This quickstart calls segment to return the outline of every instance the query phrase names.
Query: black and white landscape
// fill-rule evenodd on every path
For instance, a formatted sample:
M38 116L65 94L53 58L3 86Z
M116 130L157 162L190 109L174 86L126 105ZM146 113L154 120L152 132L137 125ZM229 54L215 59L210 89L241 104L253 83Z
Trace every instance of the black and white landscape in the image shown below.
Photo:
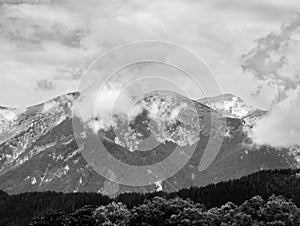
M0 86L0 225L210 225L300 225L300 44L300 4L297 0L256 1L218 0L210 1L114 1L0 0ZM113 159L135 169L133 176L115 165L97 165L106 152L110 155L107 162ZM143 171L147 167L171 158L177 149L180 157L166 165L168 169L156 167ZM96 137L102 144L100 149L91 137ZM125 64L114 68L114 61ZM194 56L199 65L189 58L190 54ZM191 73L180 65L190 66ZM140 183L141 178L146 182L149 174L149 183ZM127 59L133 59L131 64L125 63ZM105 75L111 73L107 81ZM164 61L155 61L156 57Z

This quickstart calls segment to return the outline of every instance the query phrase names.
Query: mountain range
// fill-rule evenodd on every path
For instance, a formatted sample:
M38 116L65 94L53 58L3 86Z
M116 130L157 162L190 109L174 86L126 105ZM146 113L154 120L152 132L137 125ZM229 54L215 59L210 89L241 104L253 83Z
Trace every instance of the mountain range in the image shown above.
M267 112L248 105L240 98L230 94L193 101L198 113L201 126L200 138L193 156L183 168L173 176L168 179L149 186L126 186L108 180L95 172L91 166L84 159L74 137L72 122L73 117L72 110L75 101L80 97L80 93L74 92L53 99L41 104L23 109L0 107L0 189L11 194L33 191L84 192L96 192L112 196L127 192L148 192L160 190L169 192L192 186L201 186L226 180L238 178L264 169L287 168L298 168L300 160L298 147L284 148L278 148L267 145L259 146L254 144L248 135L249 130L254 126L256 121L265 116ZM174 140L174 136L180 137L175 131L183 125L176 127L168 127L168 130L173 129L171 135L166 135L165 140L152 150L140 151L133 151L123 142L116 142L116 136L110 131L99 131L99 135L108 139L103 139L104 145L114 157L126 163L135 165L150 164L169 155L178 143ZM219 152L210 166L203 171L199 171L198 166L209 139L210 121L211 114L216 114L226 121L226 133ZM150 116L142 111L129 126L132 130L137 131L144 136L149 129L148 121Z

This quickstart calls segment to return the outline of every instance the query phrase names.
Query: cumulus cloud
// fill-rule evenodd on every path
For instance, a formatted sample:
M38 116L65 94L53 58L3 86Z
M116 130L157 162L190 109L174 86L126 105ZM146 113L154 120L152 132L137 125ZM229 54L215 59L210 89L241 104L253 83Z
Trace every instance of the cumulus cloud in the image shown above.
M300 37L300 14L296 14L293 18L286 23L282 25L280 31L271 33L264 37L258 39L255 47L247 53L242 56L243 63L242 66L245 71L249 72L264 84L275 89L275 94L274 99L268 116L257 123L252 135L255 142L259 144L268 144L278 146L287 146L300 144L300 126L298 118L300 114L300 98L299 94L300 86L300 79L299 75L300 69L299 63L300 51L299 45ZM263 89L261 84L260 89Z
M298 89L287 91L287 98L276 104L272 109L271 113L260 121L259 122L256 127L254 127L252 136L255 143L262 144L268 144L274 146L282 146L287 147L292 146L297 144L300 145L300 123L299 119L300 113L300 88L296 88Z
M270 86L274 86L277 90L277 98L284 98L285 91L296 88L300 81L298 74L299 67L295 68L298 65L291 65L288 52L290 44L299 42L300 14L297 14L292 20L282 26L279 32L275 33L271 33L265 37L261 38L257 40L257 45L248 53L243 55L242 58L243 62L242 67L245 71L250 71L257 78L262 81L267 82ZM294 57L298 57L297 55Z

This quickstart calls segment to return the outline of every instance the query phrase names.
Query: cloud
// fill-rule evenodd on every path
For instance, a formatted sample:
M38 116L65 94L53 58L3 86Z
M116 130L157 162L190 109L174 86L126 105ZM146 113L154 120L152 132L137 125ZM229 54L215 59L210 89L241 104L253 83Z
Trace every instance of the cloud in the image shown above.
M98 131L100 129L107 129L116 123L112 120L112 116L117 115L131 119L143 111L142 106L135 104L148 93L158 90L168 90L187 96L191 94L183 90L183 86L188 86L199 92L199 88L193 83L192 79L189 80L183 72L169 67L164 64L150 63L139 63L128 66L117 72L107 79L104 84L103 78L100 75L104 73L98 66L93 67L86 73L88 74L80 90L82 94L75 108L75 112L84 122L91 122L90 125L94 131Z
M243 63L242 67L244 71L248 71L261 81L266 82L271 86L277 88L277 97L278 101L285 97L285 92L288 90L297 88L300 82L298 71L300 68L295 68L296 65L290 65L288 56L289 46L293 43L297 43L299 38L298 36L300 31L300 14L298 14L292 19L287 24L283 24L279 32L275 33L271 33L266 36L257 40L257 45L251 50L247 53L242 56Z
M0 91L2 98L0 104L11 106L16 106L23 107L35 104L65 93L76 90L83 70L89 64L84 50L79 47L80 40L87 34L85 20L69 9L63 7L59 7L56 3L52 2L48 4L30 4L24 1L22 4L12 4L6 3L0 6L0 40L2 44L0 47L0 58L1 84L10 88L9 93L4 90ZM13 90L12 87L19 87Z
M2 0L0 6L0 40L2 44L0 48L0 68L5 68L10 77L4 75L2 78L6 84L10 84L10 80L14 79L18 84L18 91L11 91L9 101L3 98L0 104L23 105L30 105L77 88L82 71L96 58L112 48L125 43L146 39L158 39L178 43L192 50L202 57L215 72L217 79L225 91L235 93L243 97L250 96L250 90L258 85L253 78L240 76L239 64L238 60L240 55L249 45L254 37L262 35L278 25L288 14L290 9L296 10L293 1L285 1L284 8L275 18L264 17L264 10L255 10L267 8L278 8L269 1L263 5L257 0L243 6L234 0L225 1L228 7L220 6L220 1L190 1L172 0L160 1L130 0L122 1L88 0L84 1L76 0L49 1L39 0L14 0L10 1ZM36 80L46 79L56 83L56 89L43 95L36 95L27 89L35 90ZM16 69L13 65L22 65L22 70ZM7 94L0 90L0 96L7 96ZM7 61L13 62L8 69ZM31 71L30 75L21 71ZM24 97L20 96L17 92L22 92ZM247 90L242 86L247 83ZM272 10L268 10L268 15L271 14Z
M57 67L56 70L54 78L54 80L59 80L63 79L70 80L76 79L75 80L81 79L84 72L83 73L83 69L79 69L75 67Z
M261 94L263 87L262 85L258 85L255 91L251 92L251 96L256 97L260 95L261 95Z
M275 96L268 116L258 122L254 128L251 135L254 141L259 144L267 144L275 146L288 146L300 144L300 125L298 120L300 113L300 71L299 60L300 54L298 45L300 40L300 14L296 14L287 23L283 24L278 32L273 32L264 37L258 39L255 47L247 53L242 56L243 63L241 68L253 75L263 83L259 87L258 95L266 85L275 89Z
M55 87L54 83L48 80L44 79L37 81L36 85L36 89L40 91L47 91L51 90Z
M39 4L48 4L52 2L51 0L0 0L0 4L11 4L9 5L18 4L34 4L32 5Z
M286 128L278 122L295 121L289 109L297 112L290 103L296 104L299 81L299 32L299 14L287 22L276 32L272 32L294 11L300 11L299 0L274 0L241 2L237 0L225 0L221 2L217 0L192 1L168 0L163 1L127 0L123 1L87 0L50 0L0 0L0 81L1 85L0 96L0 104L15 106L28 106L77 89L84 71L93 60L112 48L125 43L146 39L164 40L181 44L198 54L211 67L222 89L226 92L233 93L265 108L273 103L270 114L265 120L266 128L259 122L253 136L259 143L273 143L279 145L280 138L275 140L276 134L281 126L280 134L288 141L282 145L294 142L295 138L288 140L289 135L294 138L297 134L296 123L287 123ZM195 89L177 74L173 79L191 92ZM240 56L243 51L242 64L247 76L241 76L240 65ZM263 37L256 41L255 47L246 53L256 37ZM257 139L264 132L266 140ZM195 92L194 97L199 98L199 94ZM129 71L126 76L133 74ZM135 93L128 93L129 97ZM117 94L118 90L112 93Z
M292 146L297 144L300 145L300 123L299 119L300 111L300 88L296 88L298 89L288 91L287 98L276 104L273 108L271 112L268 116L264 118L254 127L252 137L255 143L260 144L268 144L273 146L286 147Z
M299 9L299 2L296 0L289 0L285 1L279 0L267 0L263 1L257 0L248 1L230 0L226 0L220 1L216 0L211 2L217 5L215 6L225 10L238 11L246 13L252 13L256 14L257 17L261 19L266 19L275 21L279 18L288 13L296 11Z
M50 4L40 5L23 4L19 5L7 5L1 6L4 12L4 16L2 16L1 21L3 36L9 40L14 41L22 50L28 46L33 47L41 47L50 42L58 43L70 47L79 47L79 43L86 33L84 22L80 20L77 15L66 9L55 7L55 5Z

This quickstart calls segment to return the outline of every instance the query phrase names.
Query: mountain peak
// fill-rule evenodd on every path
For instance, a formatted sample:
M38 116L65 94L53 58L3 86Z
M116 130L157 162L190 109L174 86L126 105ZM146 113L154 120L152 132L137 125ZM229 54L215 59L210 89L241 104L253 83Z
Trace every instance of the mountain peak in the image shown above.
M228 117L235 118L239 118L241 119L251 114L258 109L252 106L247 104L243 99L239 97L229 93L228 93L220 95L201 99L197 101L208 106L222 114L223 116Z

